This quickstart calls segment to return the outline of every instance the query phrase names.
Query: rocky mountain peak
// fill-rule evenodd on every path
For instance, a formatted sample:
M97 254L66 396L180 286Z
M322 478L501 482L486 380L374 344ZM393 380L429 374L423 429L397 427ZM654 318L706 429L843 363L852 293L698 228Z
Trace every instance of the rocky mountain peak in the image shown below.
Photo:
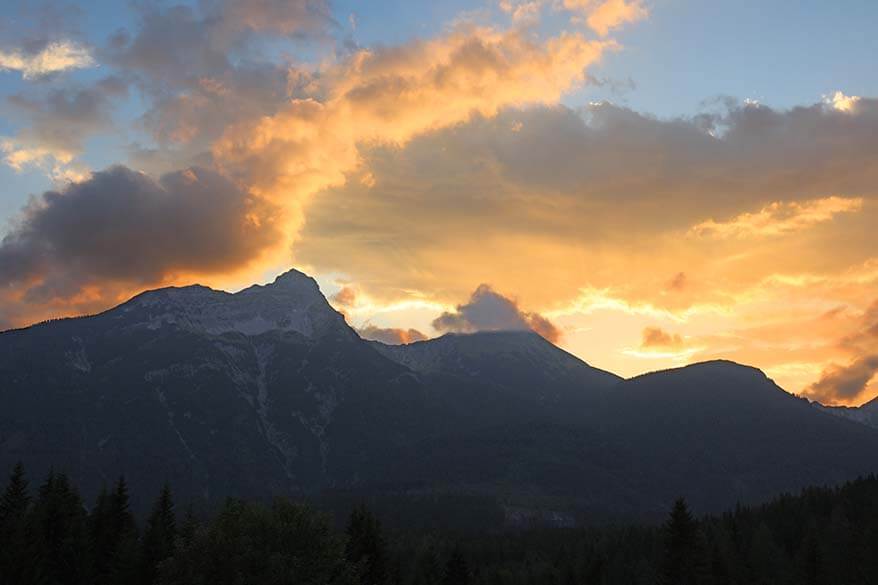
M235 332L251 335L258 335L273 330L298 332L308 337L314 337L344 324L343 318L330 307L314 279L295 269L282 273L270 284L252 286L235 293L214 290L200 285L162 288L144 293L112 311L136 324L153 329L170 326L211 334Z

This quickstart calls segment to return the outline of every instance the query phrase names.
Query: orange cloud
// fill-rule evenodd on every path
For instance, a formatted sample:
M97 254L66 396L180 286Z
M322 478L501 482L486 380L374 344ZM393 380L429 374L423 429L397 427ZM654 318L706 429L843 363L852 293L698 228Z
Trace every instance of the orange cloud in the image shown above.
M678 334L671 334L658 327L648 327L643 330L641 348L646 349L650 349L654 348L666 350L678 350L684 347L685 343L682 337Z
M415 329L383 328L372 325L368 325L364 327L356 330L362 338L381 342L390 345L396 345L407 344L428 339L424 334Z
M343 307L349 307L355 304L358 295L355 289L348 286L342 287L342 288L330 298L330 301Z
M351 58L322 72L314 92L322 97L296 99L276 115L229 129L212 151L219 161L261 194L288 201L307 196L327 187L345 184L346 174L356 169L361 161L358 147L369 144L403 145L416 135L468 120L474 114L493 116L502 106L552 103L584 80L584 69L598 58L606 45L590 41L580 35L568 33L540 42L517 30L502 31L469 26L438 39L397 47L356 52Z
M565 9L581 14L590 28L602 36L607 35L611 30L624 24L634 22L646 18L649 13L641 0L563 0L563 5Z
M700 237L729 238L737 238L775 236L802 230L814 225L832 220L838 214L859 212L863 206L863 199L858 197L850 198L832 196L801 202L774 202L755 213L744 213L727 222L705 221L691 228L690 234Z

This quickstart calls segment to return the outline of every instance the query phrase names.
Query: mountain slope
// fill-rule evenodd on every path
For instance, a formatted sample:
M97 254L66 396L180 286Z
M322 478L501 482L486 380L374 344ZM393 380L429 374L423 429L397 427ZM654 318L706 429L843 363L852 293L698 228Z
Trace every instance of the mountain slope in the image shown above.
M858 407L836 406L826 406L819 403L813 403L816 408L833 415L853 421L864 424L873 428L878 428L878 398L876 398Z
M214 502L227 496L268 497L278 494L333 493L472 497L491 500L515 517L544 513L554 519L663 515L669 500L684 493L702 510L714 510L809 484L832 482L877 469L878 431L830 416L783 392L757 370L725 362L712 362L625 380L592 367L531 333L505 332L447 336L406 346L386 346L360 339L326 301L313 279L293 270L272 283L231 294L198 286L148 291L105 313L0 333L0 469L22 459L37 478L53 467L70 472L89 498L122 472L146 499L168 480L183 500Z
M482 417L490 417L491 412L520 405L523 409L522 416L532 422L536 417L545 416L552 421L565 420L579 421L601 396L622 380L619 376L597 369L555 346L537 334L529 331L507 331L503 332L484 332L464 335L448 334L432 340L394 346L371 342L372 346L383 355L416 373L421 381L431 387L464 389L469 388L462 400L485 399Z
M601 432L613 437L618 449L630 457L628 465L640 469L640 479L635 478L634 491L650 490L658 511L664 503L679 495L684 495L699 509L714 509L716 500L728 503L761 501L779 492L798 489L802 486L837 482L846 478L878 469L875 432L816 412L807 401L789 395L757 369L725 361L714 361L639 376L618 385L605 405Z

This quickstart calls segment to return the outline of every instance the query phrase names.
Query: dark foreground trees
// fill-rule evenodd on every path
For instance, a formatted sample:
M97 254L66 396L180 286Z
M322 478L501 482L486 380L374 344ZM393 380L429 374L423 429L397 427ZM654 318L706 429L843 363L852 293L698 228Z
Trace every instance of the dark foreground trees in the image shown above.
M257 584L298 585L352 585L358 582L352 566L345 561L343 540L331 530L328 519L306 507L278 499L269 507L231 500L211 523L197 530L190 543L182 543L177 551L160 566L158 582L164 585L234 585Z
M269 505L231 500L200 523L190 509L178 515L170 487L165 487L140 523L130 511L128 486L121 477L88 508L66 475L52 472L35 490L29 484L23 468L16 465L0 498L0 585L576 585L814 585L878 583L878 478L868 477L835 489L808 489L797 495L782 496L769 504L702 519L695 518L682 499L673 504L664 525L561 529L536 529L491 533L454 534L419 531L384 532L378 519L365 505L357 506L348 518L345 530L336 530L328 516L307 506L280 499Z

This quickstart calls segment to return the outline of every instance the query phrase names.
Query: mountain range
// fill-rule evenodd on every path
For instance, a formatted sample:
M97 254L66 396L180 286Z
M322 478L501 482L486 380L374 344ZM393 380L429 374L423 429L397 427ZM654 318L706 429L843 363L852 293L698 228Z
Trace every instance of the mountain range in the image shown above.
M483 502L499 511L501 522L546 521L563 525L598 519L662 517L673 497L686 496L697 511L716 511L741 502L753 502L808 485L833 483L878 470L878 431L859 415L822 407L786 393L757 369L720 360L625 379L593 367L528 330L445 336L398 347L362 339L328 303L313 279L293 269L269 283L232 294L200 286L174 287L146 292L102 314L53 321L0 333L0 470L21 460L36 478L52 469L65 470L89 497L123 473L136 494L152 495L167 481L182 500L211 505L227 497L267 498L275 495L373 497Z

